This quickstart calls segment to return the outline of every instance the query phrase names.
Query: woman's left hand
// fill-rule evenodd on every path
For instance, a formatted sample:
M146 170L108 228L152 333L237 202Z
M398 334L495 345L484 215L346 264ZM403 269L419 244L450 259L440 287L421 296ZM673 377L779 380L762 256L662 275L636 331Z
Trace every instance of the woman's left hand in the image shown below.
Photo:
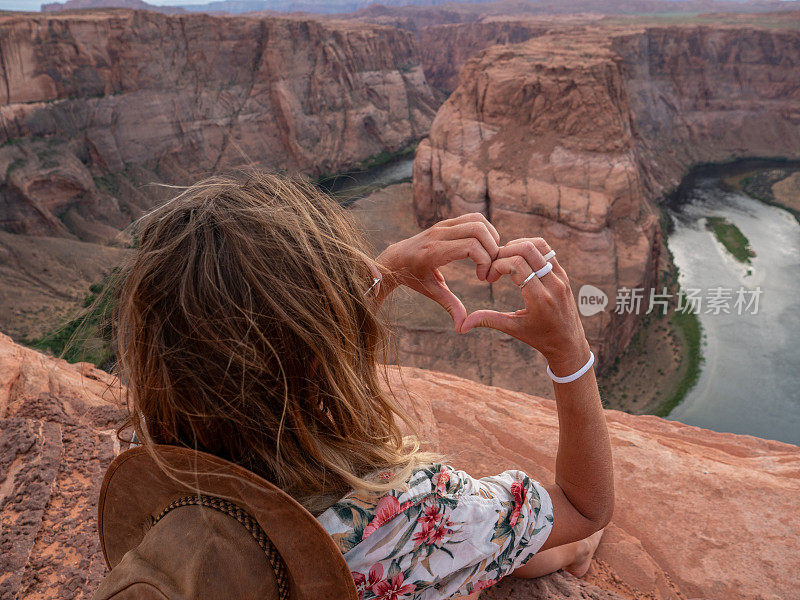
M476 277L484 282L499 251L499 234L492 224L480 213L471 213L442 221L414 236L391 245L377 258L377 262L390 272L383 277L378 295L379 303L398 285L405 285L430 298L442 306L452 317L456 331L460 332L460 328L467 315L464 305L450 290L439 268L456 260L469 258L476 263Z

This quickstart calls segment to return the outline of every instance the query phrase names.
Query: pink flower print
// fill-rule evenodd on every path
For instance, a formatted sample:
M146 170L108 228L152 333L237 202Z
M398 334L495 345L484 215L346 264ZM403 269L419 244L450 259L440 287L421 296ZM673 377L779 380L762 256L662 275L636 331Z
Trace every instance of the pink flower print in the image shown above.
M359 572L351 572L356 588L358 595L359 600L363 600L363 594L365 590L366 586L366 578L364 574Z
M433 504L426 507L423 514L416 521L424 526L433 527L439 521L443 514L439 509L438 505Z
M492 579L488 580L478 580L472 590L475 591L486 589L496 584L499 581L496 579Z
M414 542L415 548L423 543L427 543L433 529L432 524L428 522L423 522L420 530L413 535L412 540Z
M510 516L510 524L512 528L516 525L520 512L522 506L526 499L527 491L520 481L516 481L511 485L510 490L514 498L514 507Z
M453 523L448 519L444 519L437 528L434 523L428 522L423 523L421 529L411 538L415 543L415 548L424 542L427 545L434 545L440 543L444 538L450 532L449 528Z
M359 600L362 600L364 592L369 589L375 584L379 582L382 578L383 572L383 566L379 563L375 563L370 569L368 577L359 572L351 572L356 586Z
M427 543L431 545L435 545L440 543L449 532L448 528L443 523L430 535Z
M404 584L404 576L402 572L397 574L390 580L386 580L380 581L372 586L372 592L375 594L376 600L399 600L414 592L416 587L412 584Z
M435 475L436 485L436 490L440 492L445 492L450 478L450 474L448 470L442 467L439 472L439 473Z
M389 495L381 498L376 505L375 516L365 528L362 536L362 540L366 538L373 533L384 524L408 508L412 503L408 501L400 505L396 497Z

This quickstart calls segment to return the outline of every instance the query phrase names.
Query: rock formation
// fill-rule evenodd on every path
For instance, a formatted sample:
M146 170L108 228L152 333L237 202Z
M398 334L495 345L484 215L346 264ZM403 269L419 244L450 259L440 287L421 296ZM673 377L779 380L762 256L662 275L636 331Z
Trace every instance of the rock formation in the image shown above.
M113 233L96 223L116 230L141 208L118 192L119 180L108 175L127 175L131 169L146 169L164 181L182 183L230 166L246 163L316 175L344 170L377 153L397 151L427 133L436 105L425 80L412 34L374 25L294 19L163 15L146 11L118 11L0 17L0 165L0 228L16 233L75 235L83 240L108 239Z
M795 594L793 575L800 567L800 557L796 551L796 516L800 508L800 447L731 434L721 434L655 418L606 411L616 460L617 507L586 581L561 573L530 582L508 578L484 594L487 600L550 600L564 598L683 600L688 598L785 599ZM85 364L71 365L18 346L0 333L0 596L22 600L38 598L71 599L89 598L105 571L96 530L96 503L103 471L120 448L113 431L124 415L118 404L119 388L114 378ZM418 432L434 450L447 453L449 463L479 476L509 468L522 468L541 481L552 482L557 439L555 403L548 400L475 383L450 375L407 367L402 382L394 372L392 386L418 422Z
M596 286L608 295L611 308L583 321L603 365L628 343L638 319L636 314L616 315L613 311L617 290L624 288L649 288L656 285L660 229L654 201L675 185L693 164L719 162L745 157L800 157L800 74L794 66L800 61L800 35L797 31L733 27L674 26L636 29L587 29L583 34L555 32L517 45L491 47L466 63L458 87L438 112L429 137L419 145L414 164L414 198L417 216L422 224L469 211L484 211L508 240L520 236L543 236L556 248L571 277L575 293L584 283Z
M229 167L250 163L271 169L303 172L315 176L349 168L374 155L399 150L427 134L437 104L425 80L415 39L409 32L364 23L322 22L299 18L172 16L142 11L112 10L41 14L0 14L0 257L0 327L9 334L33 337L56 325L119 260L122 253L106 246L127 246L131 238L119 233L135 218L174 192L151 183L185 184ZM22 236L58 238L34 243ZM95 244L96 253L78 241Z
M71 365L14 344L6 335L0 335L0 597L21 599L46 598L72 599L89 598L103 576L105 569L97 534L96 505L102 476L109 463L120 450L115 431L124 414L115 400L115 378L85 363Z
M544 34L553 26L546 21L520 20L496 20L422 27L416 32L419 42L422 63L427 81L434 88L449 95L457 86L459 75L464 64L481 50L494 45L519 43Z

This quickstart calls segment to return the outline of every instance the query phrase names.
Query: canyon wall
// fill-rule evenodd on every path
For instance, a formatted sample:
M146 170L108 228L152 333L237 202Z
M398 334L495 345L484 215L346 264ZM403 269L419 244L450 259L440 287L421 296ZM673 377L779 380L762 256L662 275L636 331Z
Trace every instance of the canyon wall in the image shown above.
M420 224L471 211L485 212L507 240L522 236L543 236L549 241L570 274L575 293L583 284L595 285L609 296L609 308L583 321L602 364L607 364L629 341L640 316L613 312L618 289L657 287L661 230L654 202L677 183L693 164L753 156L800 157L800 72L794 66L800 62L800 32L739 27L672 26L635 29L587 28L582 34L553 32L516 45L491 47L466 63L458 87L438 112L429 137L419 145L414 162L414 208Z
M437 90L449 94L457 87L459 75L464 64L481 50L493 45L519 43L544 34L551 29L552 24L546 21L518 20L491 20L478 22L428 26L420 28L416 32L419 43L422 64L428 83Z
M141 11L111 10L45 14L0 14L0 328L16 337L35 338L69 318L93 285L118 264L132 241L127 226L145 211L173 195L175 191L152 183L185 184L233 166L248 164L316 176L354 167L369 157L390 153L413 143L428 132L437 104L423 74L416 42L411 33L377 25L296 18L173 16Z
M795 573L800 569L795 516L800 508L800 447L745 436L717 433L652 417L606 411L615 458L616 510L585 581L563 573L528 581L507 578L483 594L487 600L555 600L590 597L597 600L788 599L796 594ZM106 572L96 530L96 505L104 469L121 449L114 430L125 414L119 404L120 388L115 378L86 364L71 365L22 347L0 333L0 597L21 599L89 599ZM419 433L430 448L447 454L450 463L478 477L517 467L544 483L552 483L557 443L557 415L554 401L483 385L446 374L409 368L393 373L392 386L415 420Z
M342 171L377 153L396 151L427 133L436 105L423 73L415 41L411 33L376 25L294 19L163 15L145 11L107 11L48 16L0 16L0 189L4 201L0 214L0 228L16 233L74 236L91 241L107 240L142 207L115 174L123 174L134 186L149 179L182 183L243 162L314 175Z

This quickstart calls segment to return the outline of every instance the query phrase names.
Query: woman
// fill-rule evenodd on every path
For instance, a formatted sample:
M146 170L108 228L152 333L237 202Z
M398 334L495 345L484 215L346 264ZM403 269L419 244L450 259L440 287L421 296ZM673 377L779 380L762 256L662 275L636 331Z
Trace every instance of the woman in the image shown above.
M341 549L362 598L444 598L475 593L508 574L533 578L564 567L580 577L586 569L613 508L613 486L610 447L589 350L565 273L543 239L519 239L500 247L498 231L479 213L448 220L391 246L375 260L344 210L309 184L256 172L239 180L217 178L200 182L143 218L137 228L138 249L124 273L117 314L117 337L133 427L141 443L185 446L214 454L253 471L290 493L316 516ZM477 326L498 329L534 347L546 357L554 384L561 430L554 485L543 486L516 470L477 480L423 451L415 439L401 435L399 422L408 420L385 384L386 327L377 312L382 302L401 284L438 301L452 316L456 331L465 334ZM474 260L478 279L493 283L506 274L520 287L526 308L509 314L483 310L469 315L446 285L437 268L462 257Z

